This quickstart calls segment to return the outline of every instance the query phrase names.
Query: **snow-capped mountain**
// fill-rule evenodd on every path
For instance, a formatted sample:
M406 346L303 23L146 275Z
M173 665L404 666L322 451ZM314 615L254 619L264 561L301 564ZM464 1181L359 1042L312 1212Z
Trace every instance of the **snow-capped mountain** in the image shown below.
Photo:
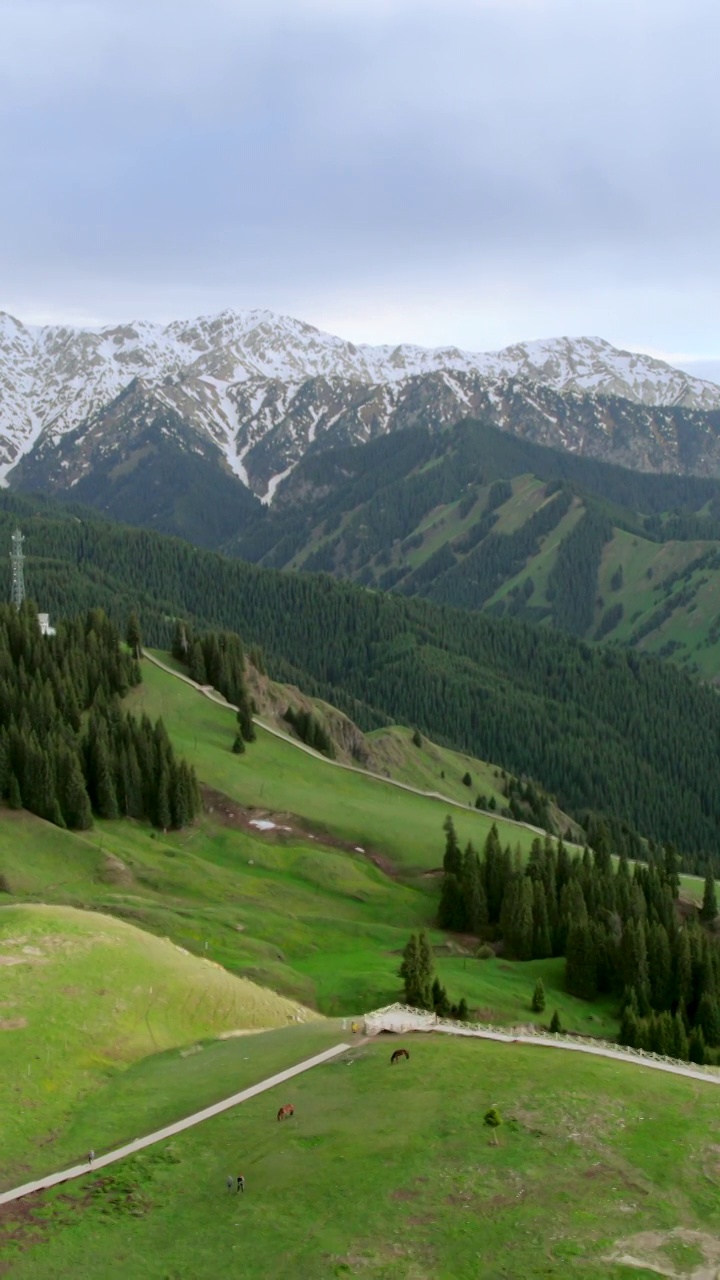
M442 427L462 416L482 414L500 426L552 444L643 469L720 474L715 412L720 410L720 389L648 356L620 351L600 338L563 338L517 344L498 352L474 354L450 348L428 350L413 346L356 346L302 322L263 311L246 311L163 325L140 323L95 330L56 326L35 329L0 313L0 479L17 486L71 491L102 464L132 468L150 446L144 436L152 425L154 452L170 441L184 452L210 458L267 502L307 450L338 443L359 443L415 422Z

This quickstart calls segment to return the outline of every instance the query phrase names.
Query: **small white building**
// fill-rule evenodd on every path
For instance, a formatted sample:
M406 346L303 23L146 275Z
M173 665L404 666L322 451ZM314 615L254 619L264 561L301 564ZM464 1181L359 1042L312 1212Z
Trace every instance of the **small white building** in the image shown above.
M49 617L49 613L38 613L38 624L42 635L51 636L56 634L56 630L50 626Z

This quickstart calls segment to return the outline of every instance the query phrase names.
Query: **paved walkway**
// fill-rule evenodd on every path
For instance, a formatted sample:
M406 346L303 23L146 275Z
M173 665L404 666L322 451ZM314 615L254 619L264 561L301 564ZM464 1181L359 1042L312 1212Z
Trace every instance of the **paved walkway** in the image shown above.
M720 1085L720 1076L689 1065L685 1065L637 1056L619 1049L597 1045L559 1041L549 1037L475 1030L443 1025L426 1028L429 1032L493 1040L513 1044L521 1044L584 1053L620 1061L625 1064L635 1065L698 1080L716 1085Z
M0 1194L0 1205L6 1204L36 1192L88 1174L125 1158L148 1146L177 1134L233 1107L271 1088L335 1057L354 1046L345 1043L341 1043L238 1093L162 1129L138 1139L106 1154L98 1156L91 1164L87 1161L58 1173L49 1175Z

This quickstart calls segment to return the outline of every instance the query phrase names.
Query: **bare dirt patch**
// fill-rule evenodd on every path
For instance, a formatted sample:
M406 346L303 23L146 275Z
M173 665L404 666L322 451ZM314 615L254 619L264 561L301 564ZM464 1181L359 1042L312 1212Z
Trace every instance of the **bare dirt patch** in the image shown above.
M5 1031L21 1029L25 1028L27 1025L27 1019L24 1017L14 1017L16 1018L4 1019L0 1019L0 1031Z
M223 826L243 831L256 837L261 833L265 839L284 844L290 839L312 839L322 846L365 857L387 876L394 878L399 874L393 863L385 856L377 852L337 838L325 832L315 829L304 819L296 815L261 809L248 808L238 804L225 794L207 786L202 786L201 791L204 808Z
M419 1192L408 1189L401 1188L392 1192L390 1198L394 1200L403 1201L409 1201L418 1198Z
M116 886L127 887L133 884L134 880L133 874L124 862L114 854L106 854L99 869L98 876L102 882Z
M717 1280L720 1257L720 1238L704 1232L679 1227L668 1232L646 1231L637 1233L617 1243L616 1250L606 1260L634 1269L650 1271L673 1280ZM681 1271L673 1261L671 1255L678 1246L684 1246L702 1255L703 1261L697 1264L683 1265Z

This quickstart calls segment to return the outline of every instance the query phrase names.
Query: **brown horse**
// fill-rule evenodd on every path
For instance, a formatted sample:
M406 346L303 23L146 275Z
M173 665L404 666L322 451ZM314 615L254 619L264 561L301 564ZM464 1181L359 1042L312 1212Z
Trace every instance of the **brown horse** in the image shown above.
M277 1116L278 1121L286 1119L294 1115L294 1106L291 1104L286 1104L279 1109Z
M403 1058L409 1060L409 1052L403 1048L399 1048L392 1053L390 1061L391 1065L394 1064Z

